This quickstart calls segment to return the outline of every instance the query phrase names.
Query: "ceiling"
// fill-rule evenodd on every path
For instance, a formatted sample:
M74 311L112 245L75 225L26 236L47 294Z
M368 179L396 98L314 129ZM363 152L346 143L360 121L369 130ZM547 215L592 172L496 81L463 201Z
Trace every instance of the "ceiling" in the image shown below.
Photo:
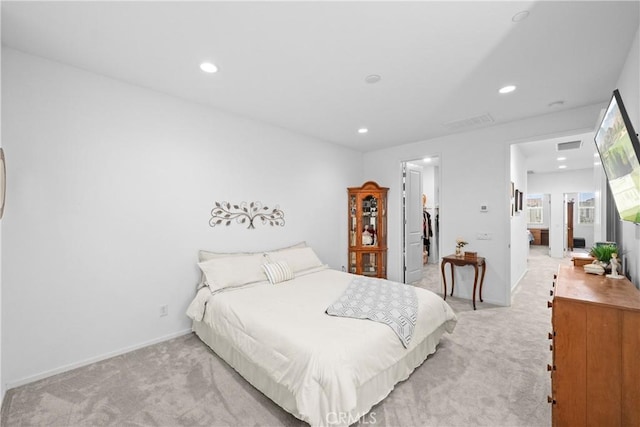
M285 128L297 132L364 152L593 104L607 103L639 25L639 1L551 1L295 2L203 2L66 2L2 2L2 43L9 47ZM220 72L207 75L198 68L201 61L213 61ZM502 96L497 89L507 84L517 85L516 91ZM378 83L366 83L365 77L376 74L382 77ZM522 11L529 15L523 21L513 17ZM356 132L361 126L369 129L365 135Z
M594 139L594 132L589 132L575 135L545 139L533 142L518 144L526 160L526 166L528 173L545 173L558 172L589 168L593 168L596 163L600 165ZM558 148L558 144L562 147L567 147L561 144L571 143L576 142L579 147L563 150ZM565 169L560 167L565 165Z

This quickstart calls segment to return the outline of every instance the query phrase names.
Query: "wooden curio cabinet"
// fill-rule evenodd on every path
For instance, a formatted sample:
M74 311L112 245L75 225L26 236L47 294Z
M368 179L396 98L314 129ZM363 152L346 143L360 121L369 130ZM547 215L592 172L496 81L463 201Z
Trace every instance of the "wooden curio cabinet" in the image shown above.
M387 236L387 196L388 188L382 187L370 180L361 187L348 188L349 240L348 249L348 272L373 277L386 278Z

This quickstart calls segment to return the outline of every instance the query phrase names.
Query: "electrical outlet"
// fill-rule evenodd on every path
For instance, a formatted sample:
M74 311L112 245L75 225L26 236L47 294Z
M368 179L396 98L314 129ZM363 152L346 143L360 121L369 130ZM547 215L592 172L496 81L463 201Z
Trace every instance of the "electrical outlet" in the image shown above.
M163 317L168 315L168 305L164 305L160 306L160 317Z
M477 233L477 240L491 240L492 238L492 234L490 233Z

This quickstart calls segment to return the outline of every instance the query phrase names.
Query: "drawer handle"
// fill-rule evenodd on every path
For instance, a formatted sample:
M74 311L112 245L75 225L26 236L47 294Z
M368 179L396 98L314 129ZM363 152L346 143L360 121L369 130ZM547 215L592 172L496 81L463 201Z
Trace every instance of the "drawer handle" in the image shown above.
M550 308L554 305L553 304L551 301L547 301L547 307Z
M548 334L548 339L551 340L552 340L554 335L550 332Z
M553 346L551 343L550 347L550 351L553 351Z
M551 397L552 396L547 396L547 399L548 403L555 404L556 404L556 400Z
M550 296L553 296L553 290L550 290Z
M556 368L556 367L549 364L547 366L547 371L551 371L554 370L555 372Z

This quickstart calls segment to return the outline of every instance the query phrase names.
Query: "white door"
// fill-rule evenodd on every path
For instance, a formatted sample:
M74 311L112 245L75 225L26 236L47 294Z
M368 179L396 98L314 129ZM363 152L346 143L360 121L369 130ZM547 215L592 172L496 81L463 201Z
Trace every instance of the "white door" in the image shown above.
M404 199L405 223L405 283L412 283L421 280L423 267L422 259L423 253L423 218L422 195L422 168L421 168L406 162L404 170L404 179L405 195Z

